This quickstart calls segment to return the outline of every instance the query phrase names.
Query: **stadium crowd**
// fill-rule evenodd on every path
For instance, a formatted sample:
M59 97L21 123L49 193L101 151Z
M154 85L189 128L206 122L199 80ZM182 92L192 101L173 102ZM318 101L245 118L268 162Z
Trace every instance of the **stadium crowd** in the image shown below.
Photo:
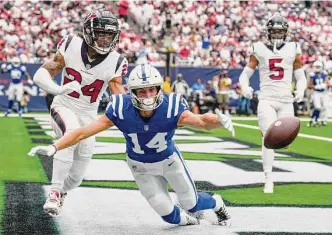
M15 56L19 56L23 63L39 63L50 57L56 48L56 43L66 34L80 31L85 14L94 8L105 7L119 16L122 34L118 46L118 50L127 56L130 63L139 63L147 61L154 65L165 65L165 54L159 49L165 46L177 54L177 63L182 65L205 66L217 66L221 68L240 68L244 66L250 52L250 44L264 37L263 28L265 22L275 11L280 11L283 16L287 18L291 28L290 37L301 43L303 54L303 61L308 64L318 59L325 63L325 69L332 68L332 12L332 2L327 1L315 2L302 2L292 3L285 1L251 1L247 2L233 1L182 1L178 0L168 1L137 1L121 0L117 2L85 1L33 1L1 1L0 6L0 61L8 61Z

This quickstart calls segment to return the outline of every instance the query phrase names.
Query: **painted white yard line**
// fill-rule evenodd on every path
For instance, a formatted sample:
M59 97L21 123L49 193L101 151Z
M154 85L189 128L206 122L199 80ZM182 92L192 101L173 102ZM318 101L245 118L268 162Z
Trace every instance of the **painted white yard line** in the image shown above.
M304 138L320 140L330 142L332 142L332 138L318 136L306 134L300 133L297 135ZM242 127L246 128L251 129L259 130L259 127L257 126L250 125L238 123L234 123L233 121L233 125L236 126Z

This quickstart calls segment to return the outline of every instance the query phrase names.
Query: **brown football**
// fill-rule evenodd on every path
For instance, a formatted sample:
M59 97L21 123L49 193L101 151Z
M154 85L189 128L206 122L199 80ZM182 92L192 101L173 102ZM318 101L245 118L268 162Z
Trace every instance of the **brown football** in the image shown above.
M300 122L299 118L295 117L282 117L284 118L280 118L271 124L266 133L264 137L264 146L269 149L280 149L285 147L292 143L294 141L298 134L300 129Z

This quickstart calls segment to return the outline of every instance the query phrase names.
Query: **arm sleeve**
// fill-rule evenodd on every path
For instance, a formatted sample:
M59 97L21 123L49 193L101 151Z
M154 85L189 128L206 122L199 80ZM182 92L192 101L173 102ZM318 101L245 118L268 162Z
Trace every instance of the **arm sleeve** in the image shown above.
M307 86L307 81L305 75L304 70L305 69L301 68L299 69L298 69L294 71L294 75L297 81L296 86L297 90L302 91L300 92L304 92Z
M258 61L257 47L257 46L254 42L251 47L251 54L249 55L255 56Z
M251 77L255 71L256 70L251 69L250 67L246 66L243 70L239 78L239 83L241 88L245 88L249 86L249 81Z
M296 55L302 54L302 52L301 48L300 43L295 43L296 45Z

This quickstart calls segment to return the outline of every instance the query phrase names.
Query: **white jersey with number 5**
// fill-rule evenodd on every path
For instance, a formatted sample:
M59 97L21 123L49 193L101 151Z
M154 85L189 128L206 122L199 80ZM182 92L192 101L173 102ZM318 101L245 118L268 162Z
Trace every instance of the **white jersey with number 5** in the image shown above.
M62 72L62 78L61 85L65 85L65 84L75 80L81 84L82 95L76 92L55 96L52 106L58 105L68 107L77 114L90 115L96 115L98 110L99 102L107 88L110 80L116 77L123 76L127 73L128 63L125 58L115 51L105 55L100 55L97 59L91 60L88 58L87 51L88 46L80 36L74 35L76 36L66 35L59 43L57 48L64 58L65 62L65 66Z
M273 51L273 47L268 46L261 42L253 43L253 51L252 55L256 57L259 63L258 66L259 70L260 82L260 88L261 94L260 99L266 99L287 102L293 102L293 97L291 93L291 85L293 73L293 64L295 60L296 55L301 54L301 50L299 45L294 42L287 42L280 47L276 52Z

